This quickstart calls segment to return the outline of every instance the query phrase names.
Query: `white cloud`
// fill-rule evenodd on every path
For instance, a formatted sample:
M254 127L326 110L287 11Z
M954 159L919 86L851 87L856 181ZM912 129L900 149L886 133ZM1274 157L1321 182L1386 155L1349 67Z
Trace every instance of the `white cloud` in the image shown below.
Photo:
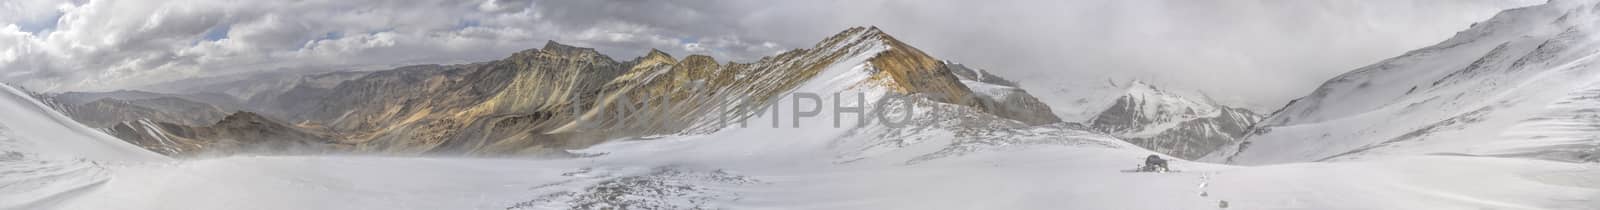
M695 35L621 18L588 18L597 14L582 13L558 7L541 10L538 2L519 0L456 1L434 0L401 2L374 0L337 1L333 0L285 2L267 1L141 0L45 1L0 1L0 42L0 81L16 82L40 90L101 90L127 88L188 77L289 69L334 69L359 66L478 61L501 58L513 52L541 46L547 39L596 48L613 55L639 55L649 48L661 48L670 52L684 52L680 38ZM548 18L553 11L563 17ZM34 24L40 20L58 24Z
M1340 0L1318 1L1238 0L1119 0L1051 1L1014 0L933 2L917 0L729 1L630 1L430 0L406 1L360 0L251 1L170 0L10 0L0 4L0 79L44 90L101 90L132 87L185 77L290 69L333 69L363 66L479 61L502 58L512 52L538 47L548 40L595 48L617 59L628 59L654 47L677 55L708 54L724 61L749 61L787 49L804 47L850 26L876 25L931 54L992 70L1034 86L1119 78L1144 78L1183 88L1204 90L1216 97L1269 108L1302 94L1337 73L1440 40L1504 7L1529 4L1531 0Z

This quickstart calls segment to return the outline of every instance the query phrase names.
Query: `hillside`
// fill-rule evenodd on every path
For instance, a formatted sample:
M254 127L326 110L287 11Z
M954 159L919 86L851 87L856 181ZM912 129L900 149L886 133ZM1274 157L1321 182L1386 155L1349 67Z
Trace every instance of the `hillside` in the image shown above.
M1245 141L1207 159L1215 161L1244 164L1264 164L1311 161L1334 161L1396 156L1445 154L1475 156L1515 157L1580 162L1600 162L1600 139L1592 135L1593 127L1599 126L1590 113L1600 75L1594 56L1600 52L1600 29L1593 24L1600 21L1600 5L1587 1L1553 1L1549 4L1508 10L1474 26L1441 43L1357 69L1329 80L1309 95L1296 100L1268 117L1252 131Z

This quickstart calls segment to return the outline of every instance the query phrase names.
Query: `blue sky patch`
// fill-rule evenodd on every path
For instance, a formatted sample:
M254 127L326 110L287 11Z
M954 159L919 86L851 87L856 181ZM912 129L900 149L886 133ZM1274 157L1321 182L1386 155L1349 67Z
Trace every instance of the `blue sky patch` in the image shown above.
M58 21L65 13L57 12L47 18L43 18L32 20L26 20L16 23L20 30L29 33L38 34L49 31L53 31L57 27Z
M215 41L223 39L228 38L228 34L231 29L231 25L220 25L212 27L205 32L201 38L205 41Z

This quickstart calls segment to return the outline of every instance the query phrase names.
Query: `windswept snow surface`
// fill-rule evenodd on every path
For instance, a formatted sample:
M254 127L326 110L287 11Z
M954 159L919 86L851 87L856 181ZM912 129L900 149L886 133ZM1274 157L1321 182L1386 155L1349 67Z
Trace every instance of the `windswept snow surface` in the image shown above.
M51 158L15 152L45 151L10 146L0 162L0 208L11 209L1225 209L1590 209L1600 205L1600 167L1584 164L1484 157L1440 156L1245 167L1174 161L1178 173L1125 173L1152 152L1072 124L1033 126L984 114L970 108L917 99L870 103L896 94L873 84L870 65L864 65L872 50L842 60L792 92L822 94L821 101L780 99L776 116L770 112L749 119L748 127L736 124L709 134L667 136L611 142L575 152L587 157L555 160L320 156L308 157L271 157L239 156L216 159L139 162L117 162ZM71 129L74 133L35 135L8 128L0 137L10 144L43 144L68 136L98 136L88 129ZM858 122L863 115L851 113L834 114L834 102L844 107L868 106L892 111L887 120L911 119L904 126ZM107 148L131 148L118 141L94 141L90 144L52 147L51 154L96 155ZM70 120L36 118L0 118L7 127L23 123L76 128ZM0 104L36 104L32 99L13 93ZM814 117L794 119L795 109L823 113ZM41 110L33 107L7 106L5 112Z
M60 203L94 189L110 181L110 173L103 164L149 161L166 161L165 157L121 141L70 120L23 91L6 85L0 85L0 209L33 209Z

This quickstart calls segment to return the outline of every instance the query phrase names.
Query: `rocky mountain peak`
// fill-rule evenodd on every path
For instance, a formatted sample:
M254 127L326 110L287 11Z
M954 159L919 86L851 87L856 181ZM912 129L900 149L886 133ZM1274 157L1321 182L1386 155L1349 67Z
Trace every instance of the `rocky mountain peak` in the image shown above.
M598 54L598 52L591 48L586 48L573 46L559 43L553 40L550 40L539 50L549 53L565 55L586 54Z
M663 63L672 64L678 62L675 58L669 54L660 50L652 48L645 56L639 58L640 65L648 65L645 63Z
M852 28L858 30L863 34L869 37L874 37L893 38L889 34L880 29L876 26L871 26L861 27L860 26Z
M562 44L550 39L542 48L536 49L530 49L518 52L504 60L507 61L517 61L558 59L591 60L614 62L616 61L592 48L585 48Z
M879 78L887 81L898 91L905 93L931 93L942 97L940 101L958 104L974 104L968 99L971 94L971 90L960 84L958 78L939 60L917 49L899 41L876 28L861 29L853 28L863 42L870 41L877 42L888 49L878 53L876 57L869 60L874 69L879 71Z
M702 55L697 55L686 56L680 63L684 65L701 66L716 66L720 65L716 59L710 56Z
M216 125L250 125L259 124L272 121L265 117L258 114L251 112L243 111L239 111L231 114L225 117L221 120L216 123Z
M812 49L825 49L832 45L838 44L838 43L854 37L859 37L859 34L866 31L866 29L862 27L852 27L834 35L829 37L818 43Z
M1048 112L1049 108L1027 94L976 94L973 89L963 82L953 66L895 38L877 27L854 27L843 31L819 43L812 53L861 52L869 50L877 53L867 60L874 72L872 80L889 88L895 92L925 94L936 101L980 108L985 111L1011 119L1019 120L1031 125L1046 124L1060 122L1059 118ZM1003 90L988 92L1026 93L1010 85L1015 85L1009 82L993 83L977 81L984 84L1010 87ZM1008 98L1011 96L1028 96L1024 98ZM1038 114L1038 110L1044 110L1046 114Z

